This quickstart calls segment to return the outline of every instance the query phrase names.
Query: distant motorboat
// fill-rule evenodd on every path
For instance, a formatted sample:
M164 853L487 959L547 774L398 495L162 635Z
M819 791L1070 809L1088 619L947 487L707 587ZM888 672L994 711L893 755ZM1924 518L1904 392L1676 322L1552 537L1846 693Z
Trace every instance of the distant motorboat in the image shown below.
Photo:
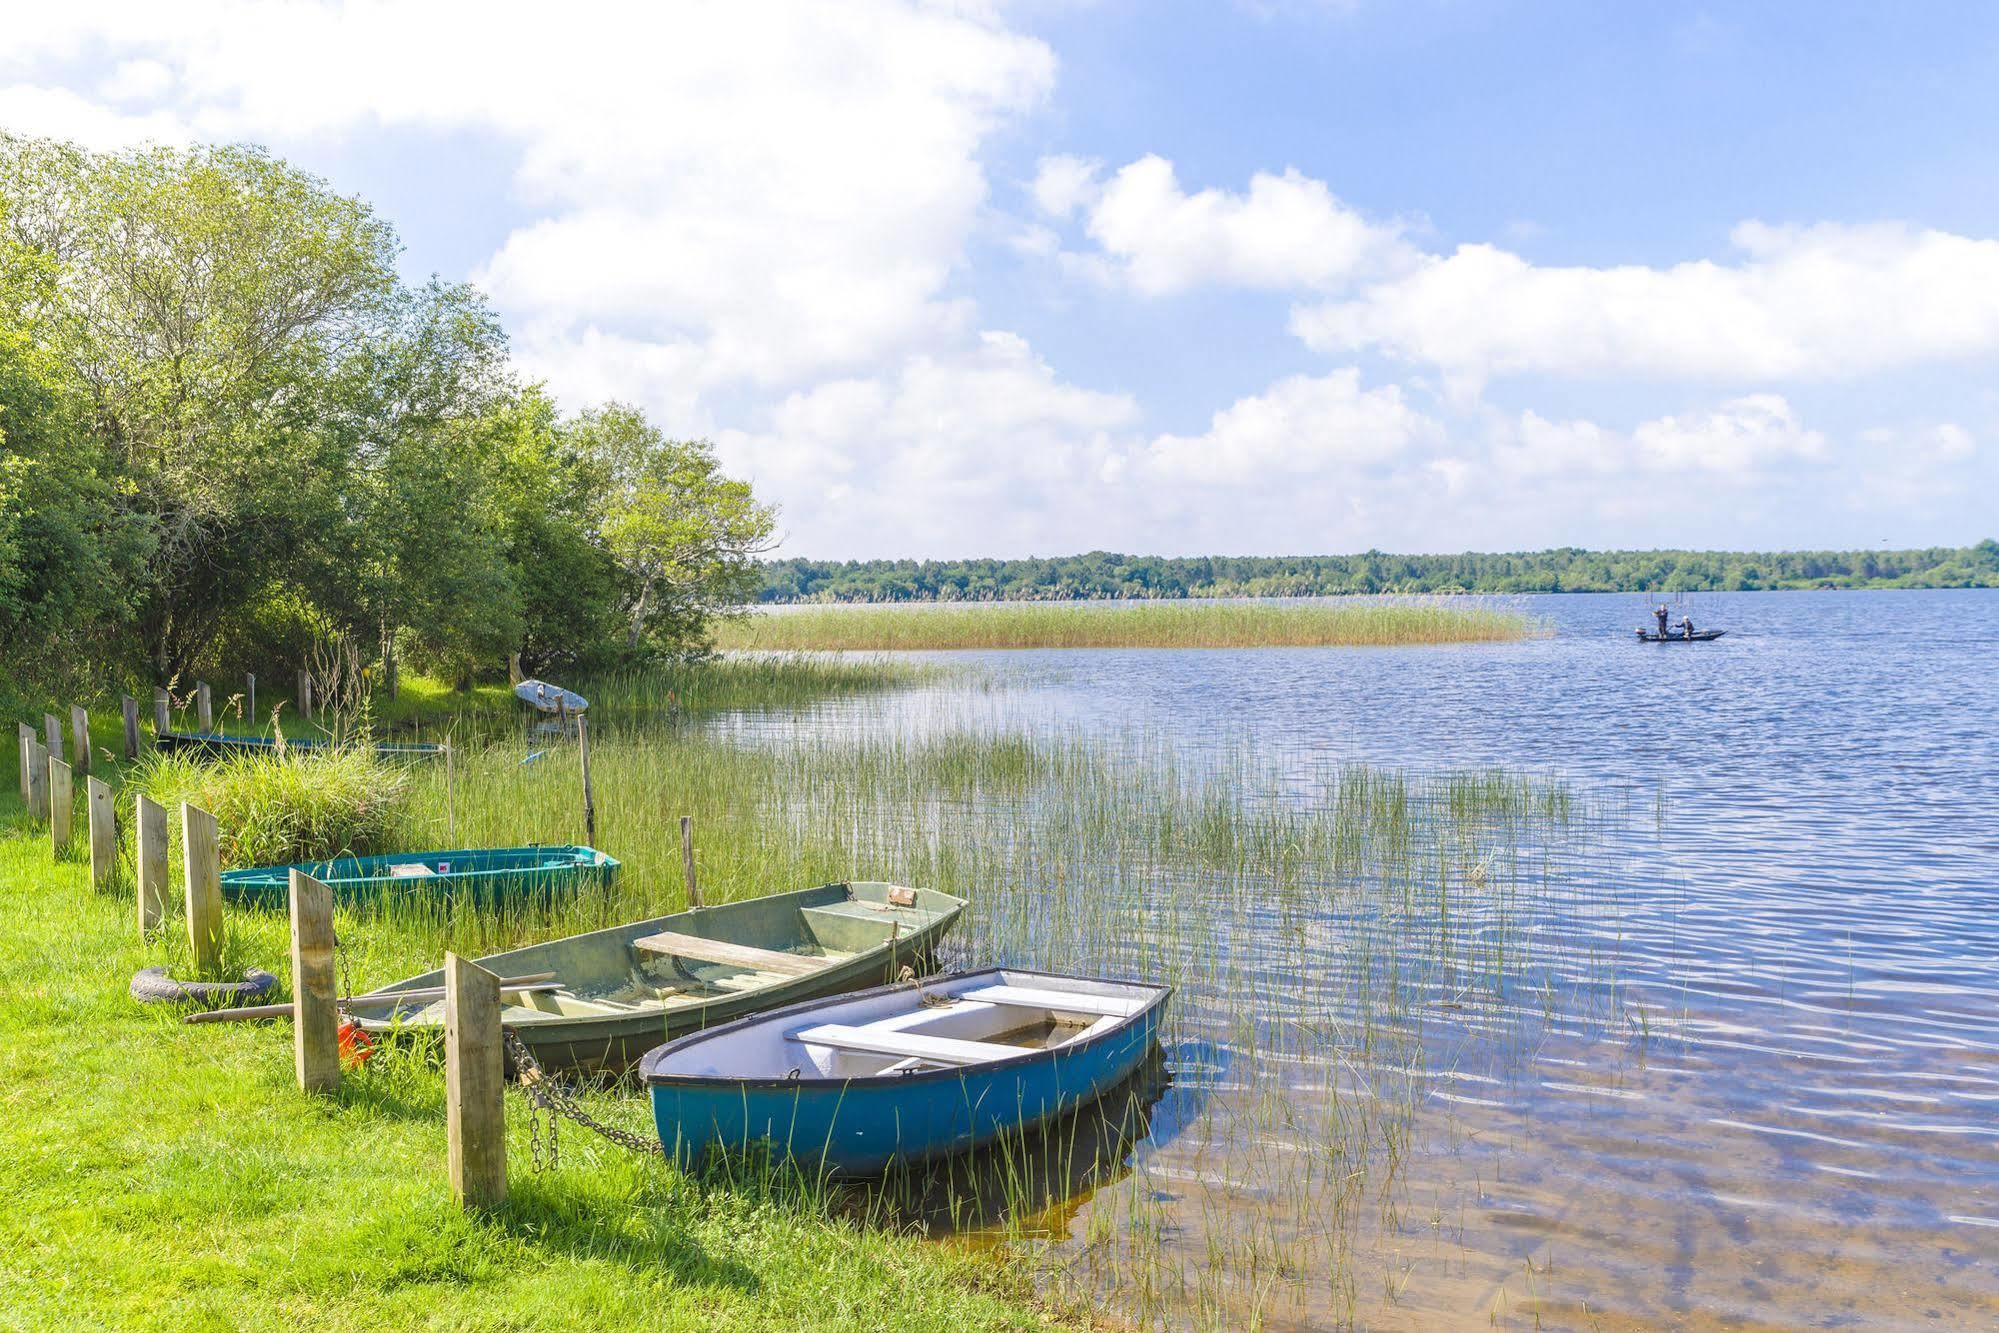
M1661 634L1639 629L1636 634L1639 641L1650 643L1676 643L1713 641L1723 636L1728 631L1717 629L1695 631L1690 635L1685 632Z
M514 692L518 698L546 714L564 713L573 715L585 712L589 706L588 700L579 694L554 684L534 679L527 679L514 686Z

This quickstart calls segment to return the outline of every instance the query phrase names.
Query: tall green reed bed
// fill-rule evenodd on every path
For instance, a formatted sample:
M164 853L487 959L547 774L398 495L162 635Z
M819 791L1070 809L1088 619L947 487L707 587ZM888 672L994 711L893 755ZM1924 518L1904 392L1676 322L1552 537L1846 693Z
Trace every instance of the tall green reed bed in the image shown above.
M643 669L579 675L552 673L558 683L590 699L592 726L647 728L730 709L799 710L836 699L860 697L915 684L939 674L938 668L882 655L831 656L807 652L762 652L652 665ZM433 740L453 736L464 742L522 731L524 706L505 685L485 684L461 692L434 678L405 677L397 701L371 700L374 717L385 729ZM288 730L299 727L293 717L285 722Z
M1149 602L1106 604L1011 603L950 606L827 606L747 616L720 626L716 639L723 648L772 651L844 650L849 651L1053 648L1169 648L1375 646L1485 642L1523 639L1546 633L1545 625L1527 614L1493 603L1455 598L1364 597L1333 601Z
M1152 1115L1170 1113L1176 1136L1133 1153L1095 1122L1004 1147L966 1178L896 1180L873 1192L804 1195L887 1228L979 1218L1006 1252L1034 1257L1052 1291L1110 1301L1136 1321L1233 1323L1275 1310L1351 1319L1370 1262L1367 1239L1398 1226L1415 1124L1469 1014L1501 1027L1555 980L1538 956L1532 926L1564 890L1559 872L1603 815L1563 785L1498 773L1414 775L1339 764L1278 772L1247 742L1192 757L1141 736L1101 741L1031 733L910 735L893 727L850 726L837 735L770 725L746 743L687 721L645 725L626 720L591 745L599 844L626 864L620 883L539 909L452 912L421 904L339 915L342 966L358 988L432 968L445 949L474 955L682 908L678 816L693 815L701 888L711 903L847 878L884 878L961 893L973 904L946 952L950 963L1003 963L1168 982L1177 992L1164 1037L1175 1084L1159 1108L1156 1089L1132 1089L1114 1117L1136 1138ZM584 831L574 742L511 735L459 754L449 793L441 764L402 769L408 792L398 836L408 848L580 841ZM271 963L285 956L282 916L233 914L232 959ZM646 1110L631 1086L592 1093L603 1117L643 1130ZM619 1150L569 1135L562 1171L598 1170ZM1096 1192L1072 1223L1065 1198L1078 1184Z

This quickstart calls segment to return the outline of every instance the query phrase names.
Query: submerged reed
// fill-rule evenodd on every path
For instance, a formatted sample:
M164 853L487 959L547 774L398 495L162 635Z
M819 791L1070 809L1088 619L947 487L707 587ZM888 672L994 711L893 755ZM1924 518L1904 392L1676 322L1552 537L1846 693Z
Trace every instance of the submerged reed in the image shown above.
M1518 640L1545 633L1545 627L1530 615L1496 605L1456 598L1365 597L1330 601L1212 601L1067 604L1021 603L948 606L821 606L755 614L723 624L716 637L722 648L767 651L856 651L1055 648L1178 648L1382 646Z

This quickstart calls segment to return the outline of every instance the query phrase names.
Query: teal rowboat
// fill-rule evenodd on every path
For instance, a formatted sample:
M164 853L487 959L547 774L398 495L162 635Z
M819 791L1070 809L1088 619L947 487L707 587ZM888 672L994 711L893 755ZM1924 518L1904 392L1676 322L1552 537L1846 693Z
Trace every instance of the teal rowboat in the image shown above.
M348 903L402 899L504 905L573 892L586 886L610 886L619 874L620 861L588 846L532 846L528 847L414 852L228 870L221 875L223 896L236 903L284 909L289 903L289 873L295 868L330 886L338 900Z
M269 754L278 752L276 740L273 736L242 735L217 732L179 732L167 731L156 736L157 747L162 751L185 752L205 757L216 758L239 754ZM430 742L378 742L371 747L378 756L393 758L432 757L442 753L442 745ZM286 738L286 751L317 752L334 748L330 741L312 737Z
M664 1041L766 1009L893 982L905 966L925 969L936 944L958 919L965 900L939 892L866 881L828 885L672 914L476 959L503 980L536 978L530 989L502 992L502 1023L521 1039L542 1068L621 1072ZM442 971L432 971L347 1001L342 1008L372 1034L443 1027ZM397 992L431 992L399 1003Z

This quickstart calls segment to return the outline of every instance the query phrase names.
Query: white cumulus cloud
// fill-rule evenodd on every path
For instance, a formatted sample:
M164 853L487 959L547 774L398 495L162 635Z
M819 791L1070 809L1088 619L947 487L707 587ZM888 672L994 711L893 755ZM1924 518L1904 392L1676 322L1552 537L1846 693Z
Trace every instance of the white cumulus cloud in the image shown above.
M1371 346L1474 382L1523 373L1601 377L1683 378L1722 381L1822 378L1999 352L1999 242L1895 225L1775 227L1749 223L1735 229L1736 262L1694 261L1663 268L1541 266L1492 245L1466 245L1349 299L1330 301L1294 312L1293 330L1313 348L1338 356Z
M1198 436L1161 435L1136 457L1144 473L1156 478L1261 486L1274 477L1320 476L1393 462L1419 441L1439 435L1438 424L1410 405L1397 385L1363 389L1357 368L1343 368L1322 376L1291 376L1214 414L1209 430Z
M1272 289L1335 288L1401 265L1408 256L1399 225L1372 222L1334 196L1326 185L1290 169L1279 175L1256 173L1243 194L1209 188L1190 194L1180 186L1172 162L1150 154L1122 168L1100 186L1074 158L1045 161L1034 192L1043 209L1058 217L1085 205L1087 231L1125 280L1142 293L1158 295L1210 284Z

